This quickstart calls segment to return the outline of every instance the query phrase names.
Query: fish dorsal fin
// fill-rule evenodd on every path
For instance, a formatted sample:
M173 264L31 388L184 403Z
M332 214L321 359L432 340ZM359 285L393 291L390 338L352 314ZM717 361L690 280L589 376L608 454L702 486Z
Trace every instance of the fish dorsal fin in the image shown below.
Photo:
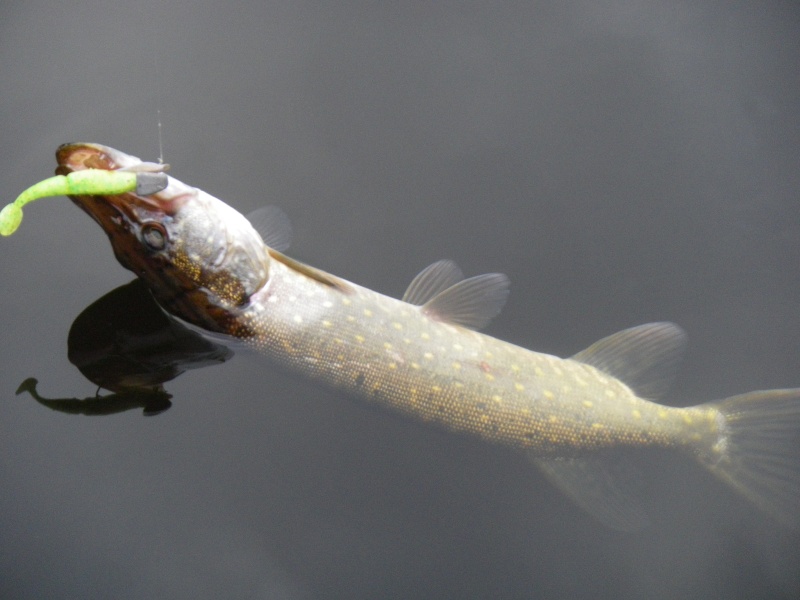
M435 319L477 330L488 324L501 310L507 299L509 291L509 280L504 274L492 273L473 277L460 281L440 292L422 306L422 310L429 316Z
M291 269L323 284L335 288L344 294L350 294L354 291L351 285L347 282L335 276L291 258L277 251L273 248L269 248L269 253L270 257L282 263Z
M650 399L658 399L665 394L675 375L686 344L686 334L680 327L667 321L642 325L624 330L602 339L572 357L572 359L592 366L618 379L626 384L640 397Z
M640 530L647 526L649 521L636 492L630 481L621 470L618 456L609 457L601 453L577 457L555 458L541 457L531 453L529 457L555 485L577 505L605 525L611 528L628 532Z
M291 223L287 215L279 208L273 205L268 205L256 209L247 215L247 218L253 227L260 235L265 245L278 251L283 252L289 248L292 237L292 230Z
M457 265L451 260L440 260L428 266L413 279L403 296L402 300L415 305L423 305L441 292L464 279L463 273Z

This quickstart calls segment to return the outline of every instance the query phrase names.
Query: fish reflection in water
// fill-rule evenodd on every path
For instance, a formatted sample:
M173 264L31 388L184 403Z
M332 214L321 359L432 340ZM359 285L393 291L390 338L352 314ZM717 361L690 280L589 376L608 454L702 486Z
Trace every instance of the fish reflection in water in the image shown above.
M169 409L171 396L164 388L164 384L188 370L221 364L234 355L232 350L207 339L170 318L160 309L143 283L137 279L110 292L85 309L73 322L68 338L68 358L87 379L98 386L98 395L86 398L45 398L37 390L38 380L29 377L17 388L17 395L27 392L39 403L51 409L68 414L107 415L140 408L145 415L154 415ZM101 389L113 392L100 396Z

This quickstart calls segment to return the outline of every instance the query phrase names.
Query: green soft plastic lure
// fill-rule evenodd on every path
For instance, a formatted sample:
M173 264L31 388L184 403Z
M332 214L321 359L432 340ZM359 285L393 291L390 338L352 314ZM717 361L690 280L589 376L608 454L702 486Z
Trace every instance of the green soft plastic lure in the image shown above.
M9 236L17 230L23 218L22 208L28 203L41 198L66 195L113 195L134 192L138 195L143 196L155 194L168 186L168 176L164 172L169 165L150 163L142 163L133 170L120 169L112 171L100 169L89 169L51 177L35 184L21 193L15 201L5 206L0 213L0 235Z

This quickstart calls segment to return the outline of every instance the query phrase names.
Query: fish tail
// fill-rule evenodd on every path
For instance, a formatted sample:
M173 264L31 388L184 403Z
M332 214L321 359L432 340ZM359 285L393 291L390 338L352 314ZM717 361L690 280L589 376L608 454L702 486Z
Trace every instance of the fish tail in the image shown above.
M698 452L698 458L710 471L736 489L756 505L782 523L800 528L800 388L751 392L704 405L718 411L719 434L712 444Z

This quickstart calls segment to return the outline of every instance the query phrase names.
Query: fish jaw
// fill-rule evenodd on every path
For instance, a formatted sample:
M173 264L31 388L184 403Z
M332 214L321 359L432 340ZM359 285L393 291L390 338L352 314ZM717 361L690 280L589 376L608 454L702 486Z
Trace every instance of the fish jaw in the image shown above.
M107 231L109 230L107 216L108 211L104 209L104 205L109 205L118 211L125 211L126 207L135 206L161 213L165 216L174 216L177 211L196 194L197 190L169 176L168 185L162 190L152 195L142 196L132 192L117 195L99 196L69 196L73 201L97 221ZM70 173L89 169L139 171L150 172L158 170L166 170L168 166L145 162L138 158L107 146L93 143L69 143L59 147L56 152L57 167L55 171L56 175L66 175Z
M140 196L132 192L113 195L69 195L70 199L100 225L109 238L116 257L121 264L144 280L157 297L165 296L169 287L180 287L179 281L163 282L149 275L168 266L160 257L142 251L141 236L142 225L149 222L162 223L172 219L189 200L192 190L173 178L169 178L168 186L160 192L151 196ZM144 163L138 158L106 146L90 143L72 143L60 146L56 152L57 167L56 174L63 175L89 169L115 170L124 169L135 169Z
M161 306L174 315L203 329L228 334L236 325L235 321L253 293L265 285L268 275L268 252L259 235L244 217L223 202L170 176L167 186L157 193L144 196L133 192L111 195L69 195L70 199L95 220L108 236L118 261L145 282ZM160 167L101 144L78 143L62 145L56 152L57 174L63 175L87 169L153 171ZM151 233L164 242L161 248L153 248Z

